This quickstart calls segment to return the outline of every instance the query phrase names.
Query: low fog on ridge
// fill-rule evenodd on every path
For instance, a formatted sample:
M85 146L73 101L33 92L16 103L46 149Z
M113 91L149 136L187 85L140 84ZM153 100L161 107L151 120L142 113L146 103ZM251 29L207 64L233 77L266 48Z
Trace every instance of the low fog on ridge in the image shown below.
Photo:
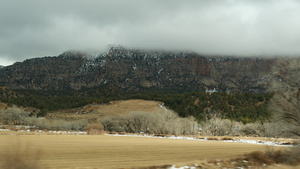
M129 0L105 0L101 1L93 0L82 1L78 0L47 0L43 1L35 0L18 0L12 1L0 0L0 65L8 65L18 61L22 61L29 58L58 55L67 50L87 50L98 51L105 50L109 44L118 44L128 48L175 50L189 50L204 54L251 56L275 56L300 55L300 1L294 0L225 0L221 1L213 0L169 1L153 0L149 1Z

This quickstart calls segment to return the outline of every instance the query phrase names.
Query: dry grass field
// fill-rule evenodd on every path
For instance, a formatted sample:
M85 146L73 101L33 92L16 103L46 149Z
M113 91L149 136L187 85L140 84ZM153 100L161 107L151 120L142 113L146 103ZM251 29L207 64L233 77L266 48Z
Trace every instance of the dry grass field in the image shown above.
M257 151L264 151L266 147L261 145L248 144L242 143L210 142L190 140L176 140L161 138L129 137L125 136L91 135L18 135L0 135L0 160L2 164L8 159L17 163L18 158L13 156L13 152L19 152L26 162L33 163L34 160L39 159L38 166L42 166L46 168L55 168L59 169L76 168L102 168L106 169L113 168L135 168L151 166L156 166L177 164L181 165L188 164L199 163L210 160L219 159L226 159L238 157L246 153Z
M110 103L106 104L92 104L88 105L78 108L62 110L54 111L48 114L47 114L46 118L53 119L77 120L82 119L97 119L98 121L103 118L107 116L118 116L125 115L131 112L141 112L148 113L158 111L162 109L157 105L161 102L156 101L152 101L136 99L131 99L133 100L115 101L111 101Z

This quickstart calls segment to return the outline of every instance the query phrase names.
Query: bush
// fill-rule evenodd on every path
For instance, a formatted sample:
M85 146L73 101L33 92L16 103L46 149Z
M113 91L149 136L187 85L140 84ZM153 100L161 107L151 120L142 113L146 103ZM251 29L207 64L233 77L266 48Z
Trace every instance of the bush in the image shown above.
M15 107L11 107L0 111L0 118L3 124L8 125L8 124L19 125L24 125L25 119L26 118L30 116L30 113L23 110L19 108Z
M212 112L214 113L207 113L205 116L205 121L201 121L199 124L202 129L203 130L202 135L217 136L226 136L224 135L231 136L236 136L241 134L240 131L242 124L241 122L232 121L228 119L224 119L220 113Z
M240 122L233 121L226 119L222 119L218 117L214 117L216 118L211 118L205 121L200 122L199 125L201 127L202 131L201 135L214 136L238 136L243 135L250 136L269 137L290 136L292 135L287 135L287 133L282 131L283 127L277 122L278 123L267 122L263 123L259 122L251 123L244 124Z
M103 125L99 124L91 124L87 126L86 129L87 134L92 135L96 135L103 134L104 129Z
M265 152L256 151L245 155L246 156L246 160L251 161L259 165L268 164L268 165L275 164L282 164L295 165L299 165L300 163L300 153L299 148L295 147L294 147L289 150L285 151L281 150L277 150L277 151L270 149Z
M188 118L180 118L177 114L172 111L163 109L160 111L151 113L135 112L115 118L109 117L104 118L101 122L104 127L104 131L114 132L141 133L162 134L166 135L170 134L177 135L187 135L194 134L196 129L196 125L195 118L190 117Z
M40 129L58 130L66 130L81 131L85 131L85 129L88 124L89 123L85 120L70 121L58 120L51 120L53 121L43 119L36 122L36 127Z
M107 131L111 132L117 129L115 129L116 124L115 124L116 122L117 121L110 117L105 117L105 118L101 120L101 124L103 125L105 131Z
M261 124L257 123L248 123L244 125L243 125L241 130L245 135L250 136L261 136L260 129L262 127Z
M35 126L37 119L38 118L32 117L27 117L25 118L24 119L23 124L26 125L31 126Z
M244 125L242 125L241 130L242 131L244 135L251 136L268 137L273 137L284 136L284 133L281 132L282 126L278 123L274 123L266 122L264 123L257 122L253 123L248 123Z

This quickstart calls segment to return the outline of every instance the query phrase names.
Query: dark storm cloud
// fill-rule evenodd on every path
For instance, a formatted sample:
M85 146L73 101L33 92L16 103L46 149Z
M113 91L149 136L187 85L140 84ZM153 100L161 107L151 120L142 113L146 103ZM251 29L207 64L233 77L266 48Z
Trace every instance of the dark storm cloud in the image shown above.
M221 0L196 0L184 1L174 0L170 1L162 0L88 0L84 1L80 0L13 0L9 1L0 0L0 66L16 61L21 61L27 58L49 55L57 55L67 50L103 50L110 44L119 44L129 48L141 48L175 50L190 50L201 53L227 55L300 55L300 2L296 0Z

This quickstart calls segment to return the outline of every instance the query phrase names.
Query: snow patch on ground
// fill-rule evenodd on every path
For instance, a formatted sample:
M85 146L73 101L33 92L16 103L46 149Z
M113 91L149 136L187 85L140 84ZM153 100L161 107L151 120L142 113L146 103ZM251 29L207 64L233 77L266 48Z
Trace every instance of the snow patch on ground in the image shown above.
M196 167L192 166L185 166L177 168L176 165L172 165L170 169L196 169Z
M289 147L293 147L293 145L288 145L282 144L283 142L272 141L256 140L241 139L223 140L209 140L206 138L202 139L194 137L175 136L164 136L166 137L151 135L146 135L148 134L141 135L135 134L131 135L127 134L123 135L117 134L110 134L108 135L117 136L122 136L139 137L144 137L159 138L172 139L187 140L204 141L211 141L226 142L241 143L254 144L261 145L276 146Z
M276 146L287 147L291 147L295 146L293 145L289 142L280 141L280 139L274 139L274 141L270 141L255 139L256 140L250 139L236 139L224 140L220 139L220 140L216 138L213 140L206 137L204 138L191 137L179 136L161 136L145 134L108 134L106 135L117 136L137 137L146 137L155 138L174 139L185 140L204 141L211 141L226 142L241 143L254 144L261 145ZM26 132L30 133L31 132L36 133L40 133L59 134L64 134L68 135L69 134L83 135L87 135L87 132L83 131L52 131L54 130L49 131L41 130L20 129L14 131L21 132ZM0 132L7 132L12 131L14 130L6 129L0 129Z
M51 131L43 130L36 130L24 129L26 130L20 129L16 130L4 129L0 129L0 132L11 132L26 133L41 133L56 134L74 135L87 135L87 132L83 131L61 131L49 130Z

